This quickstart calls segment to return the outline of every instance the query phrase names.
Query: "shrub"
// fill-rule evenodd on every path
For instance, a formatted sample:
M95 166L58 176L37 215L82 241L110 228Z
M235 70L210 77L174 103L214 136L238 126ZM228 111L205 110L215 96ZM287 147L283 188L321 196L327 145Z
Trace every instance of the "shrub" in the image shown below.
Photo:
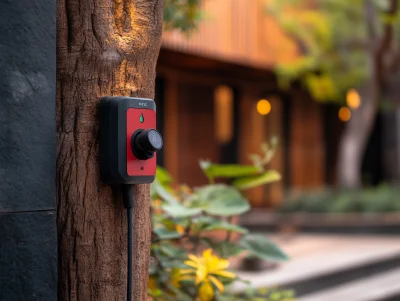
M152 260L150 265L149 294L155 300L173 300L177 301L194 300L204 301L219 300L223 301L234 300L293 300L293 293L284 291L272 290L261 292L250 288L246 292L239 294L230 293L225 287L240 280L233 272L227 270L229 266L229 259L244 252L262 259L270 261L284 261L288 259L281 249L264 236L251 234L247 229L234 223L234 217L247 212L250 208L249 202L245 199L241 192L246 189L280 180L279 172L265 169L275 150L275 144L263 146L263 156L252 155L253 165L242 165L234 164L224 165L216 164L206 161L201 161L200 166L209 180L210 184L192 189L188 186L175 184L166 170L158 167L156 180L151 188L152 202L151 206L153 227L151 251ZM231 184L215 184L216 178L223 178Z
M279 208L277 210L281 212L299 212L322 213L379 213L396 212L400 211L400 202L398 196L400 192L400 188L393 188L389 186L383 185L376 188L369 188L353 191L341 191L329 190L327 189L323 191L304 193L285 201L283 205Z

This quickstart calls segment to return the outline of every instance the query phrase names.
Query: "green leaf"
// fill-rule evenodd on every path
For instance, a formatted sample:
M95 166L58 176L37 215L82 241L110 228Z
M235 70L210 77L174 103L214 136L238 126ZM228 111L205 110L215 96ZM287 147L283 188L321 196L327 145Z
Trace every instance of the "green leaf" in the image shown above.
M184 259L178 259L166 260L165 258L161 258L162 264L164 268L176 268L183 269L187 268L187 265L184 264Z
M177 203L175 204L166 204L162 206L162 209L171 216L176 218L189 217L194 216L201 213L201 208L188 208Z
M231 232L235 232L244 234L248 232L248 230L247 229L237 225L232 224L222 221L220 221L220 222L212 224L211 224L203 229L203 231L204 231L223 230Z
M159 183L163 185L167 185L173 182L173 179L166 169L162 167L158 166L157 165L156 174L156 179Z
M212 246L214 251L222 257L227 258L238 255L238 254L244 250L244 248L236 243L228 242L219 242Z
M253 255L261 259L268 261L287 261L288 257L280 248L266 237L263 235L252 234L244 236L240 242L241 246L248 251Z
M248 232L248 230L238 225L232 224L210 216L201 216L192 220L192 230L194 226L197 230L197 232L206 231L223 230L231 232L235 232L244 234Z
M168 283L168 288L173 292L175 296L174 296L173 300L188 301L193 301L193 298L186 293L182 290L181 289L169 284Z
M162 296L163 292L159 289L158 288L153 290L149 289L148 290L148 294L153 297L158 297Z
M260 175L248 177L239 178L234 181L233 181L232 185L238 189L243 190L251 188L270 183L277 181L279 181L281 178L280 174L276 171L274 170L270 170Z
M161 199L170 204L173 205L180 204L176 201L178 200L169 192L157 181L155 181L152 185L153 189L154 187L155 192Z
M227 164L215 164L208 161L200 161L200 166L208 177L217 178L219 177L224 178L233 178L245 176L254 175L260 172L260 169L252 165Z
M196 191L201 201L201 207L206 213L214 215L223 216L227 216L238 215L247 212L250 208L248 201L235 189L226 185L220 184L215 185L209 185L199 189Z
M191 228L191 230L195 232L196 233L198 233L202 231L210 225L214 223L218 223L219 221L219 220L213 217L209 216L200 216L197 218L192 219Z
M186 259L187 257L187 253L186 255L185 249L176 245L173 245L172 242L163 242L163 243L159 245L161 252L169 257L177 258L181 258Z
M181 236L181 234L179 232L171 230L169 230L165 228L157 228L153 230L154 232L160 240L164 240L180 238Z

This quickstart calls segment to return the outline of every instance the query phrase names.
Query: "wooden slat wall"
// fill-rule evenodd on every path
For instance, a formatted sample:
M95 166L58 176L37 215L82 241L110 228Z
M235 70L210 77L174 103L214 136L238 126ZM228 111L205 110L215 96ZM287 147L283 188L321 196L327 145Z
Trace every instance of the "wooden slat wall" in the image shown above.
M291 181L292 189L297 190L304 190L320 188L325 185L325 159L324 138L322 114L320 105L308 98L304 92L299 91L293 94L293 98L292 113L290 125L291 129L290 159L291 169Z
M259 154L261 151L261 144L265 141L266 133L265 118L258 113L256 108L257 100L259 99L260 91L256 90L253 86L242 87L240 102L240 124L241 124L239 136L239 162L242 164L252 164L249 158L249 154ZM264 207L267 205L266 198L266 188L264 186L255 188L245 191L245 195L250 200L252 207Z
M206 159L215 162L220 162L220 149L214 134L214 122L213 113L214 101L213 97L214 93L214 87L200 83L195 83L191 84L187 83L178 85L178 111L179 121L178 136L179 153L178 168L179 182L193 186L198 186L206 184L208 182L206 177L199 166L199 159Z
M277 96L268 97L272 108L270 113L266 117L265 115L267 132L266 139L267 140L271 139L274 136L279 139L279 143L275 154L268 167L272 169L276 170L283 176L285 166L284 157L284 138L283 123L283 104L281 99ZM268 207L269 206L273 207L280 204L283 200L284 194L284 180L276 182L267 185L267 191L266 195Z
M269 68L277 62L288 61L292 61L296 59L297 51L295 44L287 37L282 32L274 20L267 14L265 9L267 0L202 0L202 9L205 13L206 17L200 24L198 31L190 35L189 37L177 31L164 32L163 37L163 47L169 49L219 59L230 62L262 68Z

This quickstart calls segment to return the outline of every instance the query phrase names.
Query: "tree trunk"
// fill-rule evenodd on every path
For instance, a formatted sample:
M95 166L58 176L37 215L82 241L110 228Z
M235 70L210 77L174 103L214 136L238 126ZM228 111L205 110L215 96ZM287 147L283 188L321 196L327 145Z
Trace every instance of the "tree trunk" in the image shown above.
M386 182L393 185L400 185L400 110L399 105L400 101L400 70L396 70L385 82L383 93L385 102L389 105L389 108L385 108L382 113L383 126L382 127L383 155L383 173Z
M361 104L359 108L352 111L352 115L350 120L347 124L339 145L338 170L339 183L340 187L345 188L352 189L361 187L362 183L361 175L362 161L366 149L367 143L373 128L378 108L378 95L379 91L377 81L375 80L374 71L370 78L370 79L360 91L361 100Z
M106 301L126 299L127 223L125 211L119 191L101 183L99 177L98 146L97 136L98 126L97 105L100 97L107 95L116 95L150 97L154 97L155 70L161 39L164 0L59 0L57 4L57 161L59 264L59 300ZM147 287L151 232L149 208L149 185L139 185L134 188L136 201L134 211L133 300L142 301L147 299Z
M346 128L339 147L339 160L338 173L340 186L346 188L357 188L361 186L361 168L363 157L368 140L372 131L378 108L378 101L386 82L392 76L393 66L389 62L390 56L398 57L398 50L393 54L393 41L395 37L394 22L383 22L381 36L377 37L376 26L376 21L378 12L372 0L366 0L364 3L367 31L370 39L368 52L370 59L371 73L370 71L369 79L361 90L361 106L353 112L353 115ZM385 13L387 17L394 18L398 12L399 1L395 0L391 0ZM399 68L395 68L395 72Z

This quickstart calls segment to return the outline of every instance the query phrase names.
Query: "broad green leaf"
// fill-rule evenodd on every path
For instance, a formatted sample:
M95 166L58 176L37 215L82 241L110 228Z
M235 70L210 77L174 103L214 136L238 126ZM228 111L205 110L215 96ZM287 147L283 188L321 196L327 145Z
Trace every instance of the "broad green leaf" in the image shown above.
M227 164L214 164L210 162L206 161L201 161L200 166L203 170L207 176L215 178L221 177L222 178L233 178L252 175L255 175L260 172L260 169L252 165Z
M227 216L238 215L244 213L250 209L250 206L247 200L235 189L226 185L220 184L215 185L209 185L199 189L196 191L200 199L202 204L202 208L206 213L214 215L223 216Z
M239 192L237 195L231 194L224 195L217 198L211 201L204 209L205 212L209 214L221 216L227 216L238 215L242 214L246 212L250 209L250 206L246 200L240 196Z
M200 213L201 213L201 208L190 208L184 207L184 206L177 203L178 204L166 204L162 206L162 209L167 213L173 217L179 218L180 217L189 217L194 216Z
M213 217L209 216L200 216L200 217L193 219L192 220L191 229L196 233L200 232L204 229L212 224L220 222L219 221L219 220Z
M223 230L231 232L235 232L244 234L248 232L248 230L247 229L237 225L232 224L225 222L221 221L223 222L214 223L209 225L202 230L204 231Z
M232 185L238 189L243 190L251 188L270 183L277 181L279 181L281 178L280 174L276 171L274 170L270 170L260 175L247 177L239 178L234 181L233 181Z
M168 285L169 290L171 290L174 294L173 298L170 300L188 301L193 301L193 297L192 297L182 290L173 285L169 284ZM194 281L193 284L191 285L194 285Z
M288 260L288 256L275 244L263 235L255 234L249 234L242 238L240 242L241 246L248 251L253 255L261 259L268 261L284 261Z
M186 259L187 258L187 254L185 251L185 249L178 245L173 245L172 243L166 242L162 242L164 243L160 244L160 249L163 253L164 254L170 257L179 258L177 257Z
M214 251L222 257L227 258L238 255L238 254L244 250L244 248L236 243L228 242L219 242L212 246L212 247Z
M187 265L184 264L184 259L171 259L161 258L162 264L164 268L176 268L183 269L187 268Z
M169 230L165 228L157 228L153 230L154 232L160 240L164 240L180 238L181 236L181 234L179 232L171 230Z
M154 297L156 298L162 296L163 292L159 289L158 288L154 289L150 289L149 287L148 291L148 295L152 296L150 297Z
M154 186L154 189L157 195L163 200L168 203L172 205L179 204L174 196L169 192L157 181L155 181L152 185L153 188Z
M173 179L166 169L162 167L158 166L157 165L156 174L156 179L160 184L165 185L169 184L173 182Z
M165 228L171 230L176 228L176 222L172 219L168 217L161 215L159 219L159 223L163 225L164 227ZM157 226L156 228L158 228Z
M209 216L201 216L193 220L193 224L194 223L198 224L204 227L206 227L214 223L220 222L220 220L216 218Z

